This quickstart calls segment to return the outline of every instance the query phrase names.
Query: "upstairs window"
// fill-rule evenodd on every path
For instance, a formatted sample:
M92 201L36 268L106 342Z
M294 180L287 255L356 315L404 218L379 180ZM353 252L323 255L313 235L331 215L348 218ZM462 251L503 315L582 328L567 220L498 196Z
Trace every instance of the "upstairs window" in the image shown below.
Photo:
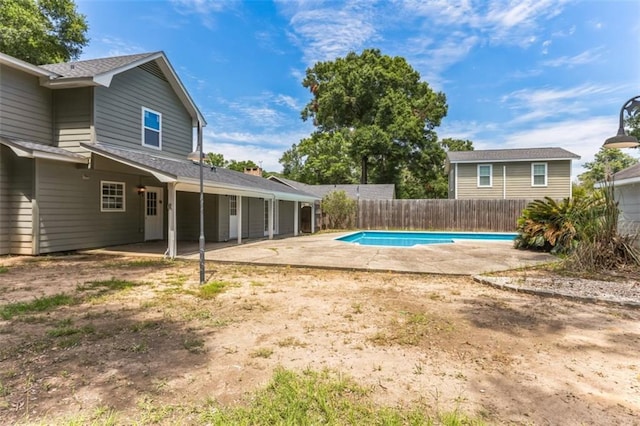
M478 165L478 176L477 187L492 187L492 165L490 164L488 165Z
M125 185L123 182L101 181L101 212L125 212Z
M161 127L162 115L158 112L142 107L142 145L145 146L157 149L161 149Z
M547 163L532 163L532 186L547 186Z

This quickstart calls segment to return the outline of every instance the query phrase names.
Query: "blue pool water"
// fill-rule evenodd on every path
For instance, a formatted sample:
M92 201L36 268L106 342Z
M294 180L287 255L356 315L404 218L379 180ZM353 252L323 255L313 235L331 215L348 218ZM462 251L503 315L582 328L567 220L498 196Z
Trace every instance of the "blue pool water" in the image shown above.
M356 244L374 246L403 247L409 247L417 245L432 244L453 243L457 240L501 241L513 241L518 234L512 233L501 233L447 232L415 232L393 231L360 231L337 238L337 240Z

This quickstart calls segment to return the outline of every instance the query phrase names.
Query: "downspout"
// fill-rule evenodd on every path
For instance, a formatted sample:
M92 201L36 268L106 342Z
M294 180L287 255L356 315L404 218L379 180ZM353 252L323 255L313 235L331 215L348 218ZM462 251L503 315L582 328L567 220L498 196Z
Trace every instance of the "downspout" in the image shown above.
M454 199L458 200L458 163L455 163L454 174Z
M506 165L503 165L503 199L506 199Z
M268 223L269 221L268 239L272 241L274 234L274 221L275 203L276 199L275 194L273 194L270 201L269 206L269 218Z
M39 166L40 160L34 157L33 162L34 171L33 169L32 196L31 202L32 212L32 255L40 255L40 223L39 200Z

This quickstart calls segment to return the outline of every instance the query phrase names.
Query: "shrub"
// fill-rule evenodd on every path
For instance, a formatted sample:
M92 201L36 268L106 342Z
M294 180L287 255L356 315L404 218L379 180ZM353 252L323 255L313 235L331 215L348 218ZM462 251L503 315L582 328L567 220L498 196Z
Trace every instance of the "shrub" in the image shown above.
M343 229L351 227L357 207L356 201L348 198L345 191L339 190L341 191L333 191L324 196L321 203L321 208L323 213L326 214L329 221L329 228L334 229Z
M571 199L567 198L559 202L547 197L542 200L535 200L528 205L518 220L518 235L515 241L515 248L527 248L548 251L555 254L566 254L573 250L581 239L585 238L589 233L593 233L597 227L596 223L603 210L603 199L597 192L592 195L575 197Z

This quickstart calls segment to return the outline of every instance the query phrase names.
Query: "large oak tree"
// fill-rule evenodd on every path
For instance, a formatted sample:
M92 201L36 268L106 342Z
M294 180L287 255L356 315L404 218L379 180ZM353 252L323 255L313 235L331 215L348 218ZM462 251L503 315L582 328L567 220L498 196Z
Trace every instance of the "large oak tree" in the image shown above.
M442 180L442 168L445 154L434 130L448 111L444 93L434 91L407 62L404 58L384 55L377 49L366 49L360 55L353 53L333 61L319 62L307 70L302 85L310 90L312 98L302 111L302 120L313 120L316 131L284 154L280 161L286 176L311 183L351 183L359 177L360 183L395 183L400 197L407 196L439 197L443 190L433 188L433 182ZM407 191L408 186L419 186L422 190Z
M0 0L0 52L10 55L36 65L68 61L79 57L83 48L89 41L86 35L88 28L85 16L77 12L75 3L71 0Z

